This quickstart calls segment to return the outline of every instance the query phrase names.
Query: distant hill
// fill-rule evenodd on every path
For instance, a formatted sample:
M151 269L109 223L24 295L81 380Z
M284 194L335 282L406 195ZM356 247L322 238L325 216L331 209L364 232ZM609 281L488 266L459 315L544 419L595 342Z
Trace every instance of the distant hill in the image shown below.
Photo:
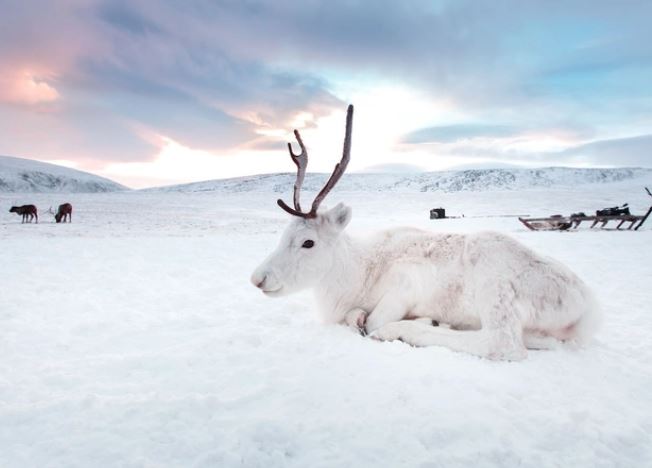
M447 192L466 191L515 190L519 189L572 186L587 184L600 184L639 179L643 179L649 183L652 179L652 169L635 168L589 169L551 167L536 169L487 169L398 174L376 173L356 173L346 174L340 181L335 190L340 191L426 192L443 191ZM170 192L268 192L291 193L295 179L295 173L280 173L209 181L147 189L147 191ZM329 174L308 173L303 185L305 191L310 192L320 191Z
M0 156L0 192L19 192L24 193L45 192L73 193L88 192L92 193L99 192L110 192L128 190L128 188L108 179L85 172L57 165L26 159L4 156Z

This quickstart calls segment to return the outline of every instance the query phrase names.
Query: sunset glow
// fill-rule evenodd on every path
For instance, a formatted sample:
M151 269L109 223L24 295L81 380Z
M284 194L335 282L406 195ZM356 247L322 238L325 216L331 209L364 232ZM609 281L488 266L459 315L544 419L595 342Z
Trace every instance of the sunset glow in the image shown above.
M56 162L101 174L133 187L178 183L267 172L293 171L285 149L294 128L300 130L311 153L310 171L330 171L341 149L345 108L350 103L356 105L351 170L434 170L454 167L525 166L652 166L652 58L648 52L652 37L646 20L652 15L649 4L637 3L623 9L600 1L587 10L580 0L553 7L543 2L504 4L468 2L412 2L409 8L396 3L331 2L319 8L313 3L298 6L292 2L253 2L254 16L243 4L191 2L184 7L147 1L134 4L96 0L73 2L54 0L38 8L16 7L15 22L0 30L0 154Z
M9 71L8 76L0 79L0 102L4 102L12 104L25 104L30 105L57 100L60 96L56 89L49 84L43 79L26 70L19 71Z

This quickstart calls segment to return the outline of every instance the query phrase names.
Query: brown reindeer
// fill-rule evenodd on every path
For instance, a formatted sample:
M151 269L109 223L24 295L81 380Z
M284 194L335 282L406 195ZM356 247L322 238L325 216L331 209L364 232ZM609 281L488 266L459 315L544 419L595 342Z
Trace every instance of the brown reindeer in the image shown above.
M11 213L16 213L22 216L22 223L29 222L31 223L34 218L36 219L36 223L38 223L38 215L36 206L32 205L24 205L18 207L14 206L8 211Z
M57 223L64 222L64 224L68 218L68 222L71 222L72 209L72 205L69 203L64 203L59 206L57 212L54 216Z

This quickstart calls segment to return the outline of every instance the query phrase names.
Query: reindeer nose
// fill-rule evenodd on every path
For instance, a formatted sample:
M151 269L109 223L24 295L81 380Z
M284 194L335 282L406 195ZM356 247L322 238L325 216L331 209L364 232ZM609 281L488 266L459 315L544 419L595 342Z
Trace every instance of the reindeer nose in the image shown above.
M267 275L263 274L259 274L258 272L254 272L254 273L251 278L251 281L254 286L260 289L263 289L265 282L267 278Z

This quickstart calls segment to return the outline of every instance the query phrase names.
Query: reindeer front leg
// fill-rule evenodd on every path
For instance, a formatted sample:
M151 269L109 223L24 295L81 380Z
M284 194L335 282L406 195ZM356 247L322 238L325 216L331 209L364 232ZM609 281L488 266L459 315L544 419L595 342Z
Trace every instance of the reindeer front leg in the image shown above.
M368 314L366 311L360 308L355 308L346 313L344 319L344 323L348 326L356 331L362 335L366 335L365 326L366 321Z
M366 333L370 333L389 323L400 321L408 314L409 308L409 304L406 298L400 294L390 292L383 297L366 319L365 327Z
M454 351L463 352L489 359L498 360L518 361L527 358L527 351L523 343L521 334L518 324L506 324L504 328L462 331L430 326L420 322L405 320L387 324L376 331L372 337L384 341L400 340L410 345L419 347L428 346L441 346L446 347Z

